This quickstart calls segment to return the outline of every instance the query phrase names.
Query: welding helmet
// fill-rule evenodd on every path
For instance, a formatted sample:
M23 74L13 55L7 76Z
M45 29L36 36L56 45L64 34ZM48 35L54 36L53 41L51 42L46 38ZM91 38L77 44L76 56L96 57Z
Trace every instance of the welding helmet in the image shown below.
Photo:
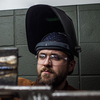
M68 15L65 14L65 12L55 7L48 5L38 4L40 5L35 5L30 7L27 12L26 15L26 32L28 47L30 52L36 55L37 51L37 49L36 51L37 45L38 47L42 46L42 44L38 45L37 44L42 42L40 41L43 40L43 39L47 34L55 32L59 32L65 34L66 36L67 42L69 43L67 43L70 49L71 54L76 56L77 58L78 56L78 52L82 51L81 50L80 45L79 47L76 39L76 36L72 20L71 19ZM46 46L48 45L43 45Z

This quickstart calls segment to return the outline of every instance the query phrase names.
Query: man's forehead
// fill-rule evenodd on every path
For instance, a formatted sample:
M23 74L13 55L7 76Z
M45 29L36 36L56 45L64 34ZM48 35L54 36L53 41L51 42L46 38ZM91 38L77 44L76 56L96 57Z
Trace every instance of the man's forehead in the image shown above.
M42 53L48 54L46 53L51 54L56 54L63 55L67 55L61 51L57 50L53 50L43 49L45 50L40 50L39 54Z

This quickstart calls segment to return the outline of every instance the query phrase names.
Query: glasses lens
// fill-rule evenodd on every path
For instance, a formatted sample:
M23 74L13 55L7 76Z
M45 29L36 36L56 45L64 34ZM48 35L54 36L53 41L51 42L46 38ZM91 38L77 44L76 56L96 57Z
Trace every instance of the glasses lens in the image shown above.
M42 65L46 63L46 62L51 63L54 65L58 65L62 63L62 64L67 61L64 60L68 60L63 57L59 55L55 54L49 56L49 58L47 58L47 55L43 54L39 54L38 57L38 61L37 62L38 64L42 64Z
M44 54L40 54L38 55L38 59L37 63L39 64L43 64L44 63L46 59L46 55Z
M39 54L38 58L41 59L45 59L46 57L46 55L44 54Z
M50 55L50 59L55 60L53 61L58 61L62 59L63 59L60 55L54 54L56 55Z

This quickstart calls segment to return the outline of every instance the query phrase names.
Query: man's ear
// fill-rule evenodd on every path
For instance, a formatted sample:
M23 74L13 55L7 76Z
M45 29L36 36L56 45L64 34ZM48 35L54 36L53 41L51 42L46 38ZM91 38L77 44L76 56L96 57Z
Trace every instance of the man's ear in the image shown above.
M73 60L69 62L69 67L68 72L71 72L74 68L76 63L75 60Z

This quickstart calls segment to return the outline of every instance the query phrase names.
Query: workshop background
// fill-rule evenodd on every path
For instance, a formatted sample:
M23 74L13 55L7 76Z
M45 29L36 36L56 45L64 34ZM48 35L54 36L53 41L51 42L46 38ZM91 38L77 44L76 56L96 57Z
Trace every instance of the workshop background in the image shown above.
M73 74L67 77L69 78L67 79L70 85L74 86L76 88L83 90L100 90L100 4L86 4L88 5L83 5L65 6L61 6L57 7L65 11L67 15L68 15L72 18L75 28L77 38L78 42L82 49L82 51L79 55L79 59L75 57L76 63L77 61ZM27 10L28 9L16 9L14 10L1 10L0 13L0 47L17 47L19 50L19 56L23 56L20 58L19 57L18 68L18 77L21 77L26 78L32 81L35 81L37 77L36 76L36 60L35 56L28 51L27 43L26 39L25 22L25 18Z

